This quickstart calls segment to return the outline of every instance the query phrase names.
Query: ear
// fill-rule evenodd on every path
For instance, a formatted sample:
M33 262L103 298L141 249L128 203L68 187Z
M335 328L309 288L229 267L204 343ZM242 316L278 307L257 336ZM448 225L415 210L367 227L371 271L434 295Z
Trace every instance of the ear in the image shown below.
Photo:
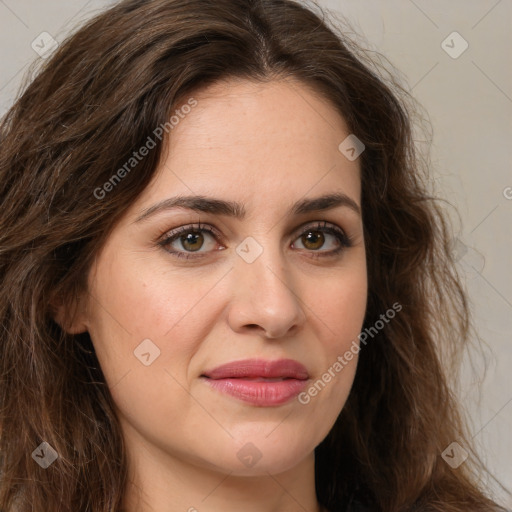
M54 295L50 301L50 310L53 320L66 332L73 335L88 331L85 307L82 299L67 301L63 300L62 295Z

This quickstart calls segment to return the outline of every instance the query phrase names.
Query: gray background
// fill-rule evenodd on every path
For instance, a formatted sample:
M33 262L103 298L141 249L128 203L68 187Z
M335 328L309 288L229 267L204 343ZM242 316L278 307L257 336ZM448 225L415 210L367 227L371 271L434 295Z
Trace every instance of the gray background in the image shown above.
M462 224L454 239L461 269L464 273L479 333L486 342L485 355L487 371L484 377L484 360L476 358L472 366L467 358L462 377L461 400L470 413L472 435L482 456L496 476L508 487L512 487L512 377L512 346L509 339L512 326L512 273L510 269L512 250L511 220L512 216L512 0L320 0L319 4L346 17L358 33L366 38L368 48L381 52L399 69L408 88L426 109L433 127L432 163L436 173L436 185L461 213ZM32 48L33 41L41 41L41 32L47 32L58 42L84 20L113 2L98 0L0 0L0 115L13 103L27 65L40 57ZM442 42L456 30L469 46L459 57L453 58L443 49ZM445 44L450 46L452 54L462 49L463 40L450 36Z

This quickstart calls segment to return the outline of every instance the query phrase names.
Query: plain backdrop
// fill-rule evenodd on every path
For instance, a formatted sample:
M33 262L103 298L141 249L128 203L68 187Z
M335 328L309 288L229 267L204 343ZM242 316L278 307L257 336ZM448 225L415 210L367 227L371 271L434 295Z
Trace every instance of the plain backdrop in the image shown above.
M437 188L461 212L462 224L454 237L454 246L464 275L479 333L488 345L485 349L486 374L484 379L484 361L472 365L466 363L463 374L464 387L460 399L470 414L472 435L483 458L502 483L512 489L512 343L512 274L511 270L512 240L512 0L319 0L319 5L346 18L355 30L366 39L367 48L384 54L399 71L407 87L428 113L433 130L432 160ZM33 48L47 32L58 42L87 18L114 2L103 0L0 0L0 114L4 114L14 100L27 66L40 56Z

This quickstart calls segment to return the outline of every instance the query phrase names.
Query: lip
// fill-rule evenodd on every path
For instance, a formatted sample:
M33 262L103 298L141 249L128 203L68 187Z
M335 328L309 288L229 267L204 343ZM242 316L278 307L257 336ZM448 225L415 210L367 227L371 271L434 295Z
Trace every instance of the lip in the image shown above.
M308 372L304 365L292 359L283 359L272 361L260 359L247 359L228 363L205 372L201 376L208 384L218 391L253 405L262 407L282 405L300 393L306 385L309 378Z

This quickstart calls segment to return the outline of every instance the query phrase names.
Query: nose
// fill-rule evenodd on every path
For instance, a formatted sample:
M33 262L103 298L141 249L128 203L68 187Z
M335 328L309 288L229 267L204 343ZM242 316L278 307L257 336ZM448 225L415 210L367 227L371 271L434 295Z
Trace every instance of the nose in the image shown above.
M267 338L282 338L300 329L306 318L302 302L296 290L281 254L278 249L271 251L266 247L262 254L253 262L249 263L239 256L235 260L235 267L231 273L233 281L233 293L228 316L229 325L234 332L243 333L258 331Z

